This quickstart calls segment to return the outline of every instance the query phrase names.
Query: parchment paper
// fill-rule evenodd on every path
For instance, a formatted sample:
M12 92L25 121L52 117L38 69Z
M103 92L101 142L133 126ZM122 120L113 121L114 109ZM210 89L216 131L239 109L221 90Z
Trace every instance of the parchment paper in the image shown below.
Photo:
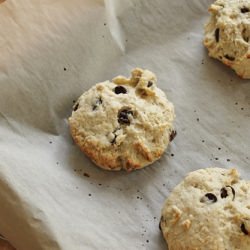
M104 0L7 0L0 4L0 186L0 232L6 236L18 250L63 249L67 250L100 249L116 250L137 249L164 250L166 246L158 227L161 209L164 201L171 191L189 171L212 166L229 168L236 166L244 178L250 179L249 159L250 143L250 82L237 77L234 72L215 60L208 58L207 53L202 44L204 24L208 18L207 8L213 2L206 0ZM137 66L149 69L157 74L159 87L163 89L176 108L176 127L178 135L161 159L150 167L129 174L125 172L106 172L94 166L73 143L69 133L67 119L70 115L73 102L83 92L87 90L94 84L120 74L129 75L130 70Z

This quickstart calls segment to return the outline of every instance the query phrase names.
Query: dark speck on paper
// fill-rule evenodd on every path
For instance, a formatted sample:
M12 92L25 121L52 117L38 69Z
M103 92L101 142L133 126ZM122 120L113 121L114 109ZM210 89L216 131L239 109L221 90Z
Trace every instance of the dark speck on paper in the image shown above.
M84 174L84 176L89 178L91 176L89 174L84 172L83 176Z

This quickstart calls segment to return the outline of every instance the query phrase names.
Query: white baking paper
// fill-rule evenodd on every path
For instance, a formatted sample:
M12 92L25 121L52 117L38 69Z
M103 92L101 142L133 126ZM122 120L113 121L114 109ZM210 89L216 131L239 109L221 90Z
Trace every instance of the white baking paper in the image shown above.
M0 179L0 232L8 238L18 250L80 250L87 249L128 250L139 249L160 250L167 249L158 227L161 209L165 199L173 189L189 171L212 166L229 168L237 166L242 176L250 179L249 159L250 145L250 82L239 78L228 68L215 60L209 58L202 44L204 25L209 16L206 10L212 1L202 0L44 0L7 0L0 3ZM120 172L107 172L96 167L74 144L69 134L67 119L70 115L74 100L96 83L121 74L128 76L133 67L146 68L156 73L159 87L163 89L175 106L177 137L160 160L147 168L132 173Z

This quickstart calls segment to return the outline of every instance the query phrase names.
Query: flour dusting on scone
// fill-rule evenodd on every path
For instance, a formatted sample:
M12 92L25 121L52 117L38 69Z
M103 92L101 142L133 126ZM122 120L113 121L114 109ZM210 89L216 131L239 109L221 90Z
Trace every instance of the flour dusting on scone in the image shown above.
M94 162L100 167L109 170L119 170L123 169L130 171L142 168L152 163L160 158L169 143L174 137L176 133L173 127L173 122L175 117L173 104L168 101L164 93L156 85L156 76L150 71L137 68L132 71L131 78L126 78L122 76L118 76L111 81L107 81L97 84L82 95L74 105L72 115L69 119L70 128L73 139L83 152Z
M243 78L250 79L250 0L218 0L210 6L209 11L212 14L209 21L205 28L205 35L204 44L208 49L210 56L217 59L221 61L228 66L235 70L238 75Z
M166 201L162 210L160 225L163 235L167 242L169 250L191 250L195 249L200 250L250 250L250 181L240 180L239 175L236 169L208 168L202 169L189 173L185 179L178 185L174 189Z

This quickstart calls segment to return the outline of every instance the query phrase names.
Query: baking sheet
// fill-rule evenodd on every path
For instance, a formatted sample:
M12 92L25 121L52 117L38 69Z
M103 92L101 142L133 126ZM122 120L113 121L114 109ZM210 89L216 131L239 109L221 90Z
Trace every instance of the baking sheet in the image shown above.
M202 46L203 26L208 18L207 8L213 1L201 0L156 0L152 1L146 0L42 0L6 0L0 4L1 23L0 28L0 133L0 230L19 250L62 249L68 250L97 249L147 249L154 250L167 249L158 227L161 206L172 189L189 171L210 166L228 167L237 166L242 176L250 179L249 163L250 133L250 81L240 79L230 70L213 59L208 58L206 50ZM125 172L106 172L94 166L73 143L69 134L67 119L70 115L73 102L82 92L87 90L94 84L121 74L128 75L131 69L138 66L149 69L157 74L159 87L163 89L175 106L177 116L176 125L178 135L161 159L150 167L129 174Z

